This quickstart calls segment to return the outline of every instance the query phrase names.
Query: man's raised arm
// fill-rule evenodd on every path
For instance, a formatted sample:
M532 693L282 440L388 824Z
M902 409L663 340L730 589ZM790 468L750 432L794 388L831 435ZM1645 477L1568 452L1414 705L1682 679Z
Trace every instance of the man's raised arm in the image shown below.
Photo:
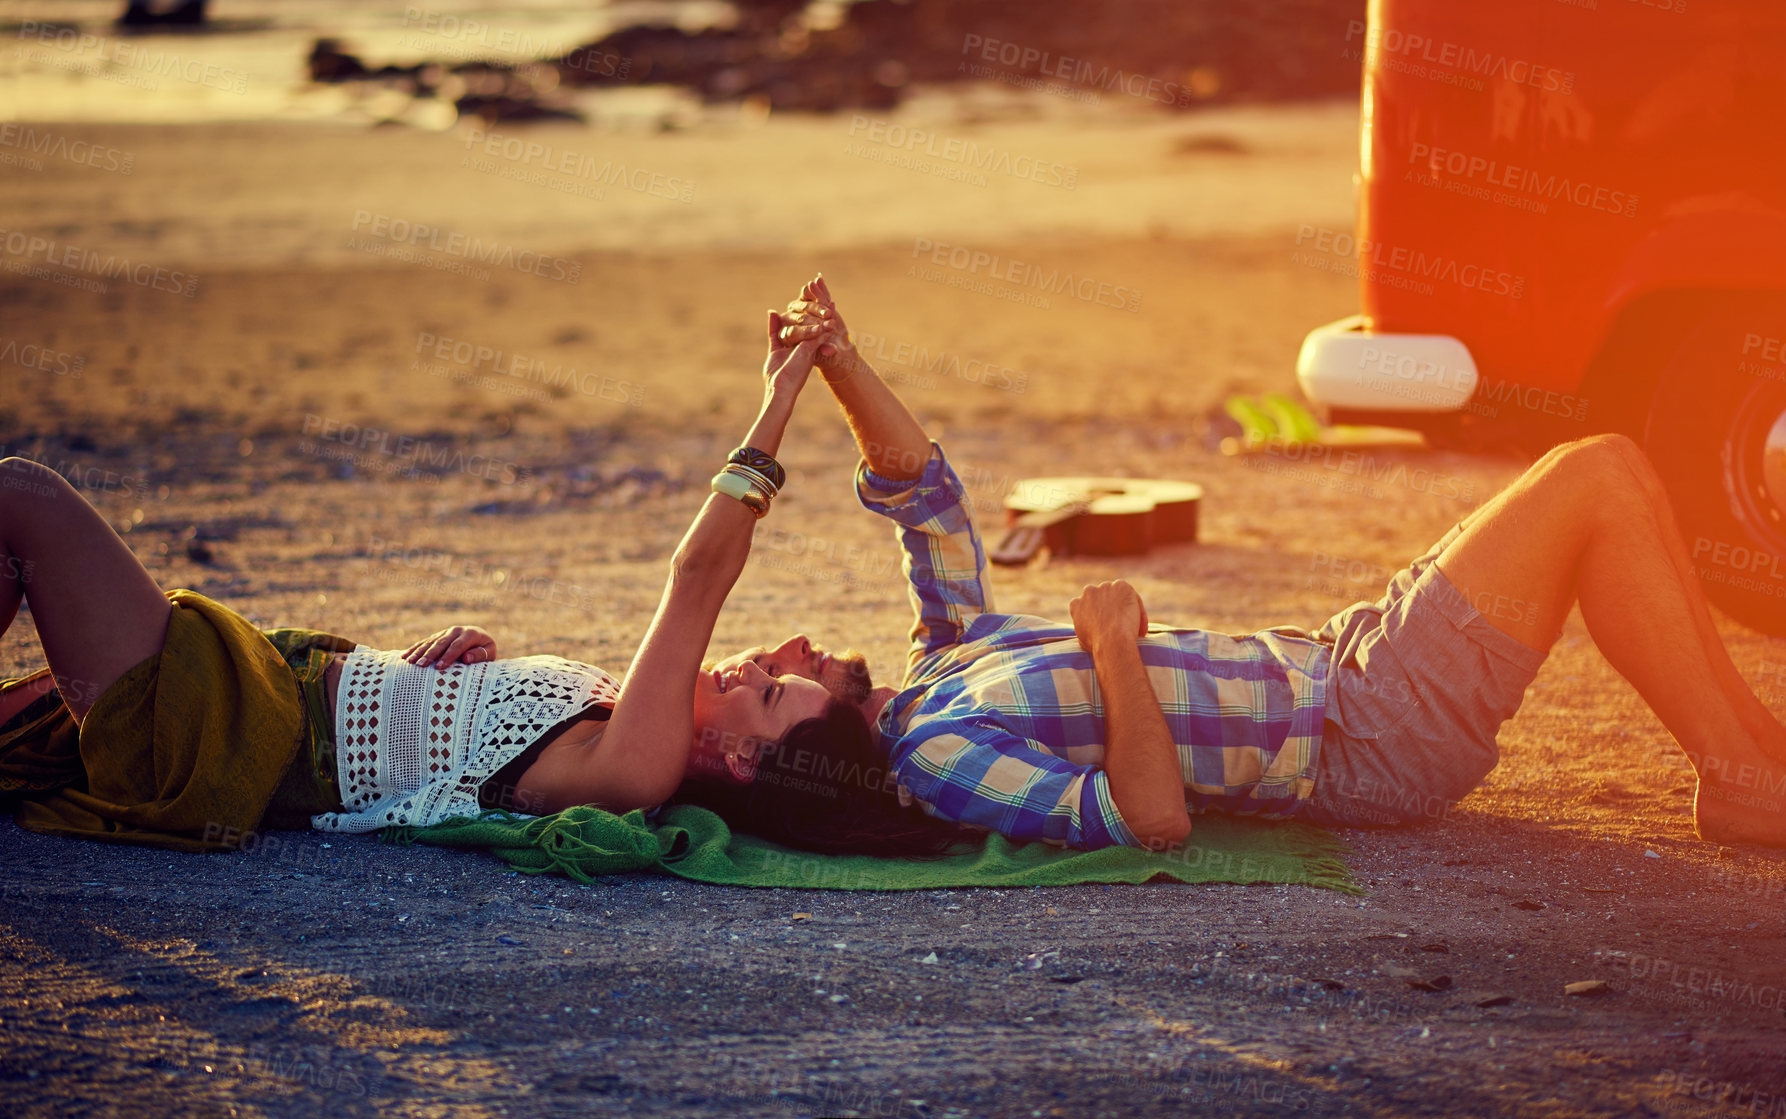
M844 411L866 466L857 479L860 503L894 522L904 555L903 566L914 617L907 666L908 674L918 669L925 657L957 643L975 616L993 610L986 575L986 559L964 489L942 454L907 408L856 351L821 276L808 284L783 316L785 345L818 343L818 365Z
M821 274L802 289L802 298L791 303L785 316L784 340L790 344L816 337L822 338L817 364L847 418L864 460L873 473L888 480L911 480L920 477L931 454L929 438L911 412L857 352Z

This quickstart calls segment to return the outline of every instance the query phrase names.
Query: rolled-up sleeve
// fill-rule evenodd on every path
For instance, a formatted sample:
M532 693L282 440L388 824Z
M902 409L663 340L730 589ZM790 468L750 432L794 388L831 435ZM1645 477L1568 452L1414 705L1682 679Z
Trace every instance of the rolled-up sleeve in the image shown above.
M931 653L959 642L966 626L977 614L992 611L983 546L966 500L966 492L938 444L932 442L930 457L917 480L887 480L860 464L856 479L858 499L864 507L893 520L903 553L902 566L914 615L908 666Z

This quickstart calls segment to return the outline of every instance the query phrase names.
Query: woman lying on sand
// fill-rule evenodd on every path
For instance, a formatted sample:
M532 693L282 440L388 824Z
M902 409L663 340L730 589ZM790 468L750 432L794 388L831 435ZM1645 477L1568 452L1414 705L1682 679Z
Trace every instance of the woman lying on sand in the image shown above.
M760 758L771 749L786 757L823 753L860 771L875 763L855 654L830 655L801 638L702 664L718 613L744 567L755 526L785 479L775 456L818 343L781 343L782 319L772 311L761 410L686 533L671 559L664 594L623 683L594 667L546 655L500 660L492 637L475 627L453 627L400 651L375 650L333 635L289 628L262 633L233 611L191 591L163 592L105 520L54 470L21 458L0 459L0 633L27 601L50 668L0 685L0 792L22 797L18 820L32 830L190 849L228 848L262 826L364 832L391 825L427 825L494 806L541 814L588 803L620 812L657 807L673 796L721 808L736 827L806 848L903 854L936 851L956 832L887 796L851 799L789 782L753 782ZM764 662L801 666L800 674L769 675Z
M434 823L493 805L540 813L588 803L621 812L677 799L710 806L736 828L810 850L906 855L940 852L968 826L1081 848L1180 842L1200 810L1307 819L1331 826L1397 824L1441 815L1497 764L1497 738L1577 602L1597 645L1658 713L1700 775L1695 822L1706 839L1786 846L1786 730L1744 684L1720 642L1655 473L1630 439L1604 435L1556 447L1396 576L1378 602L1351 605L1313 632L1285 626L1243 636L1149 623L1138 594L1122 581L1089 587L1070 604L1071 623L994 612L983 550L962 488L941 450L855 350L822 279L771 321L763 409L674 554L663 598L623 684L593 667L545 656L501 661L484 631L458 626L396 653L307 630L259 631L222 606L185 590L164 595L102 518L53 471L21 459L0 460L0 619L28 600L52 671L0 684L0 790L29 794L18 816L31 829L193 848L226 847L262 824L355 831ZM855 481L861 503L896 526L914 619L902 686L874 689L859 653L829 654L801 636L701 665L717 614L743 568L754 524L782 483L772 456L816 360L864 454Z

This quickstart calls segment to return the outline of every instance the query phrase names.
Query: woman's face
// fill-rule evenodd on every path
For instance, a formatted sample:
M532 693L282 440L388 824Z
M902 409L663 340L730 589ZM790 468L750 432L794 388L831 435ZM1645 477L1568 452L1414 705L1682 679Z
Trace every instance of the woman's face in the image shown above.
M753 662L772 676L792 675L815 681L823 685L832 695L858 705L870 695L873 685L865 657L853 649L835 654L813 643L804 633L792 635L777 645L753 647L731 655L715 663L721 671L730 671L746 661Z
M823 684L792 674L772 676L751 659L732 664L705 666L696 683L694 702L695 741L690 761L690 772L729 779L745 785L754 779L757 760L796 724L822 715L831 696Z

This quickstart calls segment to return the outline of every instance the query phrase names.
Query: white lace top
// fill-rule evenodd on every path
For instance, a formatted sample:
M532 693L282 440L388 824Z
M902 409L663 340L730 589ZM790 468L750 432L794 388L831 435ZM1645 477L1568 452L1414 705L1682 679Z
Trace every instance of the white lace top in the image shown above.
M439 669L408 664L400 651L385 651L356 647L343 664L334 708L337 769L344 811L312 816L312 826L323 831L367 832L394 825L428 826L453 817L479 814L478 790L485 781L557 725L596 704L614 704L620 683L598 668L552 656L529 656Z

